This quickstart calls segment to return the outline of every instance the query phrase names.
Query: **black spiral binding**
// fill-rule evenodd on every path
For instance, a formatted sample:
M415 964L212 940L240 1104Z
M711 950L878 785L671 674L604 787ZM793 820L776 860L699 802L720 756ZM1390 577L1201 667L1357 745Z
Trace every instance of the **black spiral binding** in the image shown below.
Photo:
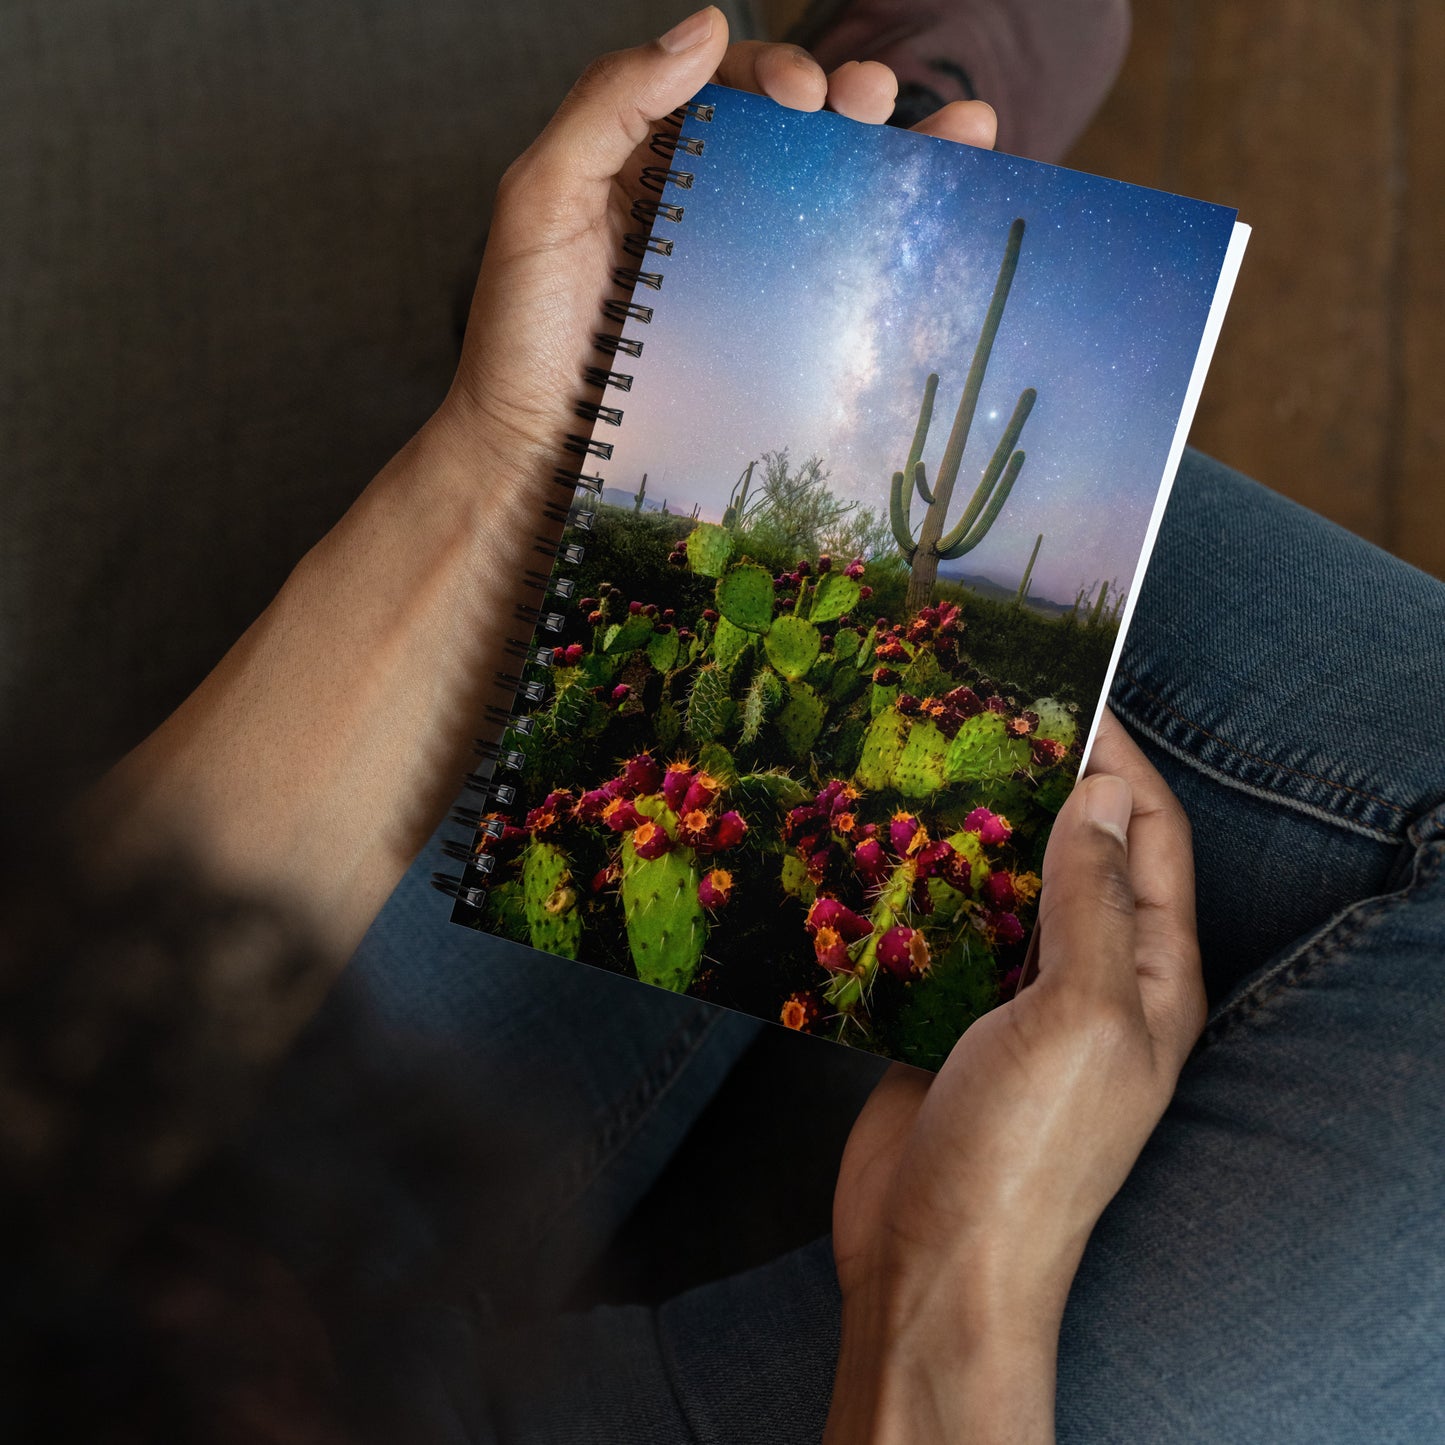
M555 650L547 639L563 630L567 614L554 605L572 600L576 580L558 573L559 566L577 566L584 556L584 544L573 534L589 534L606 477L593 464L611 460L613 445L595 433L622 424L625 410L594 400L578 400L573 412L592 426L588 433L568 433L564 446L582 465L558 465L553 480L570 494L547 503L543 516L564 529L561 544L539 532L532 549L554 562L549 572L529 568L522 578L529 595L514 606L513 618L531 631L530 639L508 638L504 650L515 662L514 669L497 673L498 685L513 696L510 708L488 708L487 721L494 731L475 741L474 750L482 765L463 780L483 807L456 807L450 821L469 830L470 841L448 840L441 847L446 857L462 865L462 873L434 872L432 885L454 899L453 921L481 928L488 879L496 862L491 845L504 838L509 824L506 813L517 802L517 789L506 775L519 772L526 758L521 745L534 729L534 710L545 701ZM711 123L714 106L691 102L671 114L665 128L650 137L649 150L667 164L645 166L639 183L659 199L637 198L630 209L633 220L649 229L625 234L623 250L644 265L614 267L611 278L623 295L604 302L604 315L613 322L651 324L654 307L634 299L639 291L661 292L665 274L653 267L652 258L672 256L674 241L652 233L659 224L682 221L685 206L661 199L670 187L679 192L691 189L695 173L675 165L679 157L702 157L705 141L679 133L685 120ZM640 357L644 342L618 334L597 333L594 346L609 364L585 367L583 382L600 393L631 391L634 375L616 368L620 359Z

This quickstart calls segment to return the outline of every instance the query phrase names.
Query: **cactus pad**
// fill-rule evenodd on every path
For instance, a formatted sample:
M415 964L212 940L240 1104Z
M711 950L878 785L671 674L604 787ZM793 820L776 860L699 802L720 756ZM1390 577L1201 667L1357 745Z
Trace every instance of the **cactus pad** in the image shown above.
M1041 698L1030 705L1030 710L1036 713L1039 718L1036 736L1057 742L1066 749L1072 746L1078 734L1077 719L1065 704L1054 698Z
M747 632L760 633L768 631L773 617L774 590L771 576L763 567L749 563L732 566L716 584L716 609L731 623Z
M852 611L860 599L860 586L856 581L840 572L828 572L819 579L809 616L815 623L834 619Z
M741 711L741 741L747 745L756 741L766 720L774 714L787 698L784 685L770 667L762 667L755 674L744 696Z
M795 682L790 685L788 700L778 715L776 722L779 734L788 750L796 759L805 757L816 739L825 719L824 704L813 689L805 683Z
M686 547L689 565L694 572L704 576L721 577L732 554L734 542L733 534L727 527L700 521L687 538Z
M863 691L866 684L866 677L851 665L840 664L835 668L828 692L831 699L841 703L849 702Z
M724 789L733 786L737 781L738 775L736 765L731 753L720 743L713 742L702 745L698 753L698 762L700 767L714 778Z
M708 664L700 668L694 679L687 703L686 730L696 743L718 740L726 730L732 714L732 704L725 674L716 665Z
M856 662L861 649L863 639L853 629L845 627L839 630L834 637L833 654L839 666L845 662Z
M673 669L676 665L680 649L680 641L676 630L665 632L655 631L646 644L647 656L653 667L665 674Z
M818 658L821 646L821 635L812 623L792 615L784 615L775 620L765 635L764 646L769 659L780 674L791 681L798 681L805 677Z
M898 685L884 686L875 683L871 685L870 696L870 714L875 717L887 712L891 711L901 689Z
M941 669L933 652L923 647L902 672L902 689L921 698L943 692L950 684Z
M893 769L893 780L898 791L911 798L926 798L945 787L945 761L950 743L932 722L914 721L910 727L900 756Z
M566 855L552 843L534 840L525 851L522 870L523 899L530 941L533 947L569 958L577 958L582 926L577 894L573 885Z
M699 877L691 848L675 848L653 860L638 859L630 835L624 840L621 890L630 952L639 980L677 992L685 992L692 981L706 942L707 922L698 897Z
M656 709L653 719L655 735L659 746L664 749L670 748L676 741L681 731L682 721L677 709L671 701L665 698Z
M623 622L610 625L604 635L603 652L614 656L633 651L647 643L653 632L653 623L649 617L638 614L627 617Z
M725 669L733 666L756 636L736 626L725 617L720 617L716 624L712 644L713 659Z
M966 720L948 748L945 765L947 781L953 783L1005 776L1013 770L1012 755L1006 745L1010 742L1004 717L986 712Z
M909 726L908 720L890 709L875 717L864 738L855 778L863 787L876 790L892 786L893 771L903 752Z

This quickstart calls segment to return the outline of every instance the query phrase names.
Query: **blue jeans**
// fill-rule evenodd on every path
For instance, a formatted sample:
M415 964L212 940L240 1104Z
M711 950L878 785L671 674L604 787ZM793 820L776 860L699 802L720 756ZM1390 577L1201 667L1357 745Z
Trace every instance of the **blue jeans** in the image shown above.
M1110 702L1184 803L1195 827L1201 940L1213 1013L1169 1111L1094 1234L1071 1295L1059 1347L1058 1422L1061 1442L1412 1442L1445 1439L1445 620L1445 587L1200 455L1186 455ZM497 1188L482 1208L490 1242L453 1277L451 1294L393 1318L364 1358L377 1410L411 1441L672 1443L818 1440L826 1413L837 1346L839 1301L827 1240L662 1305L552 1314L648 1186L759 1026L750 1021L445 925L445 903L427 890L423 857L377 920L342 986L385 1022L386 1048L448 1055L478 1118L516 1120L513 1143L487 1135ZM401 1232L419 1239L430 1226L419 1209Z

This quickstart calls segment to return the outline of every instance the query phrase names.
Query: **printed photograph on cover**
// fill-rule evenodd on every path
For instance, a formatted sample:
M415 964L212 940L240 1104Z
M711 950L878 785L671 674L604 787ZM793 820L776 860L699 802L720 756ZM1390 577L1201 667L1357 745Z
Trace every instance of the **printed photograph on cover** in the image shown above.
M968 1024L1013 994L1036 907L1048 828L1074 782L1132 588L1235 220L1233 210L708 87L711 117L688 116L661 201L682 210L657 216L633 301L652 310L615 328L641 351L602 358L613 375L593 437L612 451L584 463L604 478L560 634L547 697L519 746L518 801L493 839L481 927L534 946L927 1068L937 1068Z

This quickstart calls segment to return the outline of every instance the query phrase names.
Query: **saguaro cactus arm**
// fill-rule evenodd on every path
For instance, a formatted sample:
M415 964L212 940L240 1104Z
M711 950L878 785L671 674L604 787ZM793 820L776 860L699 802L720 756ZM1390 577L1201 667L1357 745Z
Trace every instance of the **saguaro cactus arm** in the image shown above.
M986 468L979 485L955 528L939 540L937 551L944 557L979 523L979 530L967 550L981 541L997 517L1022 464L1025 453L1013 451L1037 397L1036 389L1027 388L1021 393L1009 423Z
M890 522L893 535L904 558L911 561L917 549L911 531L909 515L912 489L905 490L904 472L898 471L893 474L890 490Z
M922 468L921 459L930 426L939 378L935 372L927 377L918 420L903 471L904 477L913 479L925 504L932 504L933 498L927 487Z
M966 529L964 520L938 543L937 552L940 560L955 560L978 545L988 533L1006 502L1025 460L1026 453L1020 449L1012 455L982 515L977 518L971 529Z

